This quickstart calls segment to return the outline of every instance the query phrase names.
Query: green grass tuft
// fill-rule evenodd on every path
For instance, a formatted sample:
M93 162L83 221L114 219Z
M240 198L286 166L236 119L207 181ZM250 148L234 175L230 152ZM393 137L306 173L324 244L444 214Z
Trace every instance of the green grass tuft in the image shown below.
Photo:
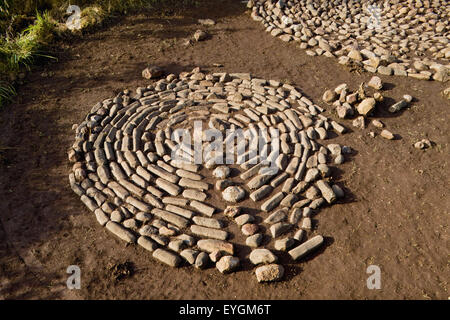
M16 91L14 87L6 82L2 81L0 81L0 106L1 106L7 102L11 102L13 97L16 95Z

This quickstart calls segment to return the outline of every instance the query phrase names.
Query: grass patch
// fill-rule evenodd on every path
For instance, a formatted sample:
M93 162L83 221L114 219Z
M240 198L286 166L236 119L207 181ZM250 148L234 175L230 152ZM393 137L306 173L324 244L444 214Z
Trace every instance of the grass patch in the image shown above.
M45 51L53 41L56 34L62 37L69 32L65 24L71 13L65 12L70 4L75 4L68 0L0 0L0 107L9 102L16 93L15 87L17 76L26 71L31 70L32 66L37 63L40 58L55 59ZM196 6L202 1L194 0L78 0L76 4L81 8L81 30L88 30L102 24L107 18L138 11L150 9L159 12L172 13L188 6Z

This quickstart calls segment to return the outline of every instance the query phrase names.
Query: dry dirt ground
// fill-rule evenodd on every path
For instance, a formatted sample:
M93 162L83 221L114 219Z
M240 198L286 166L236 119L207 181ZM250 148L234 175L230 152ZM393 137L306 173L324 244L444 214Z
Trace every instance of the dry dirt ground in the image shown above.
M322 105L321 96L324 91L344 82L356 89L362 81L368 81L371 75L351 73L331 58L310 57L291 43L285 43L267 34L259 23L252 21L240 1L215 1L195 9L168 16L144 14L121 18L110 26L61 45L57 62L49 64L28 75L14 103L0 111L1 148L0 187L0 298L7 299L287 299L448 299L449 261L449 244L448 231L450 200L449 195L449 103L440 94L446 84L395 77L381 76L387 87L385 95L397 101L404 94L410 94L417 99L411 108L394 115L387 112L387 105L381 106L375 114L399 139L392 141L368 137L368 130L355 129L332 140L352 147L356 151L334 175L347 192L345 200L320 212L314 232L326 236L326 247L306 261L288 265L284 281L262 285L257 283L250 268L223 277L214 267L201 272L191 267L172 269L157 262L141 247L126 245L99 225L94 217L71 190L68 181L69 166L66 151L73 141L72 124L80 122L93 105L125 88L134 89L149 83L141 77L141 71L148 63L159 65L169 72L178 73L199 66L207 71L248 72L262 78L289 81L301 88L306 95ZM198 28L197 18L213 18L218 24L207 28L212 38L185 48L181 43ZM68 290L65 286L69 264L81 267L81 290ZM381 267L381 290L368 290L366 268L373 264ZM413 143L424 138L432 140L436 146L424 152L413 148ZM213 63L222 63L224 68L214 68ZM330 109L325 115L336 119ZM353 128L348 120L344 125Z

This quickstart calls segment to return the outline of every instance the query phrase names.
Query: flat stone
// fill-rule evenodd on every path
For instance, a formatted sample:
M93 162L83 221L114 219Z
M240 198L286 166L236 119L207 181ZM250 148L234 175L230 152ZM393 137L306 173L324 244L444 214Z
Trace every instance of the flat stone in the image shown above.
M222 193L222 196L225 201L231 202L235 203L241 201L245 196L245 191L242 187L236 186L229 186L231 187L227 187Z
M250 247L258 247L261 243L263 239L263 235L261 233L257 233L257 234L252 235L246 238L246 245Z
M231 256L223 256L216 264L216 268L222 273L229 273L234 271L238 268L240 263L239 258Z
M389 140L393 140L395 138L393 134L389 131L385 129L380 133L380 136L384 138Z
M295 242L293 238L289 238L289 237L287 238L276 240L274 246L275 250L284 251L286 251L295 244Z
M259 228L257 224L253 224L247 223L248 224L244 224L241 228L242 233L246 236L250 236L254 234L258 231Z
M271 282L280 280L283 277L284 273L284 268L282 265L274 264L270 264L268 265L261 266L257 268L256 267L255 274L258 282Z
M251 263L255 265L262 264L268 264L277 262L278 260L277 256L267 249L254 249L250 254L249 258Z
M234 249L233 244L230 243L225 241L210 239L202 239L197 242L197 245L200 250L205 251L209 253L211 253L215 251L220 251L229 254L234 254Z
M241 226L247 223L250 223L254 221L254 217L251 215L247 214L243 214L235 218L235 222L239 225Z
M358 113L365 116L371 113L375 108L375 106L376 102L374 98L365 98L357 107L357 109Z
M377 76L373 76L367 84L368 86L374 88L372 89L381 90L383 88L383 84L381 79Z
M146 79L151 79L158 78L162 76L163 76L164 72L160 67L156 66L152 66L145 68L142 72L142 77Z

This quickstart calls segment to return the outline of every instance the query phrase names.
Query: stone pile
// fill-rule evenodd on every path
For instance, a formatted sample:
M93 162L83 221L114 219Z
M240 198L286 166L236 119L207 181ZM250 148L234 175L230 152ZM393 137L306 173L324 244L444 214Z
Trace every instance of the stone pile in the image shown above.
M297 41L301 49L305 49L307 54L313 56L321 55L338 58L340 64L360 67L369 72L375 72L386 75L406 76L417 79L447 81L450 77L450 26L450 3L446 0L433 0L429 1L411 0L380 1L370 0L366 1L354 0L345 1L277 0L249 0L248 7L252 9L251 18L262 23L268 32L286 42Z
M376 109L377 104L385 100L381 92L383 88L382 80L377 76L373 76L367 84L361 83L358 90L352 92L349 88L347 84L344 83L338 86L333 90L326 90L323 95L322 99L326 104L331 104L339 118L353 118L352 123L354 127L361 129L365 129L368 118ZM411 95L405 94L402 99L389 107L388 112L395 113L409 106L413 99ZM381 129L380 136L389 140L393 140L396 136L386 129L382 129L386 126L380 120L374 119L371 122L372 126ZM367 91L369 87L376 91L370 96ZM368 134L375 138L376 133L372 131Z
M128 90L94 105L80 125L75 125L75 142L67 153L73 165L69 178L70 186L102 226L126 242L138 245L151 252L154 258L170 266L176 267L186 264L202 269L214 263L221 273L233 272L239 268L240 261L228 227L236 222L246 239L245 244L253 249L248 259L255 265L257 281L274 281L283 277L284 269L277 263L278 257L262 243L264 238L270 237L276 251L286 251L296 261L322 245L323 237L314 234L313 218L324 204L331 204L344 195L342 189L330 181L331 170L330 163L342 163L349 148L334 144L322 145L331 130L339 134L345 133L345 127L323 116L321 107L313 103L294 86L277 81L254 78L248 73L220 73L206 74L197 68L190 72L184 72L177 76L172 74L146 87L139 87L134 94ZM225 135L224 142L233 139L232 147L225 152L235 152L240 142L246 146L244 156L238 153L236 165L220 164L219 156L204 133L193 137L192 142L200 142L205 157L200 165L194 162L192 149L177 129L192 129L199 120L209 129L217 129ZM262 132L269 160L259 161L259 155L251 156L257 134L235 141L231 133L243 128L251 132ZM255 215L246 212L246 208L234 204L248 199L257 202L268 234L255 222ZM223 197L223 203L212 202L213 194ZM276 169L267 167L270 161L275 164ZM231 176L231 167L240 173ZM278 155L275 142L279 141L280 149Z

